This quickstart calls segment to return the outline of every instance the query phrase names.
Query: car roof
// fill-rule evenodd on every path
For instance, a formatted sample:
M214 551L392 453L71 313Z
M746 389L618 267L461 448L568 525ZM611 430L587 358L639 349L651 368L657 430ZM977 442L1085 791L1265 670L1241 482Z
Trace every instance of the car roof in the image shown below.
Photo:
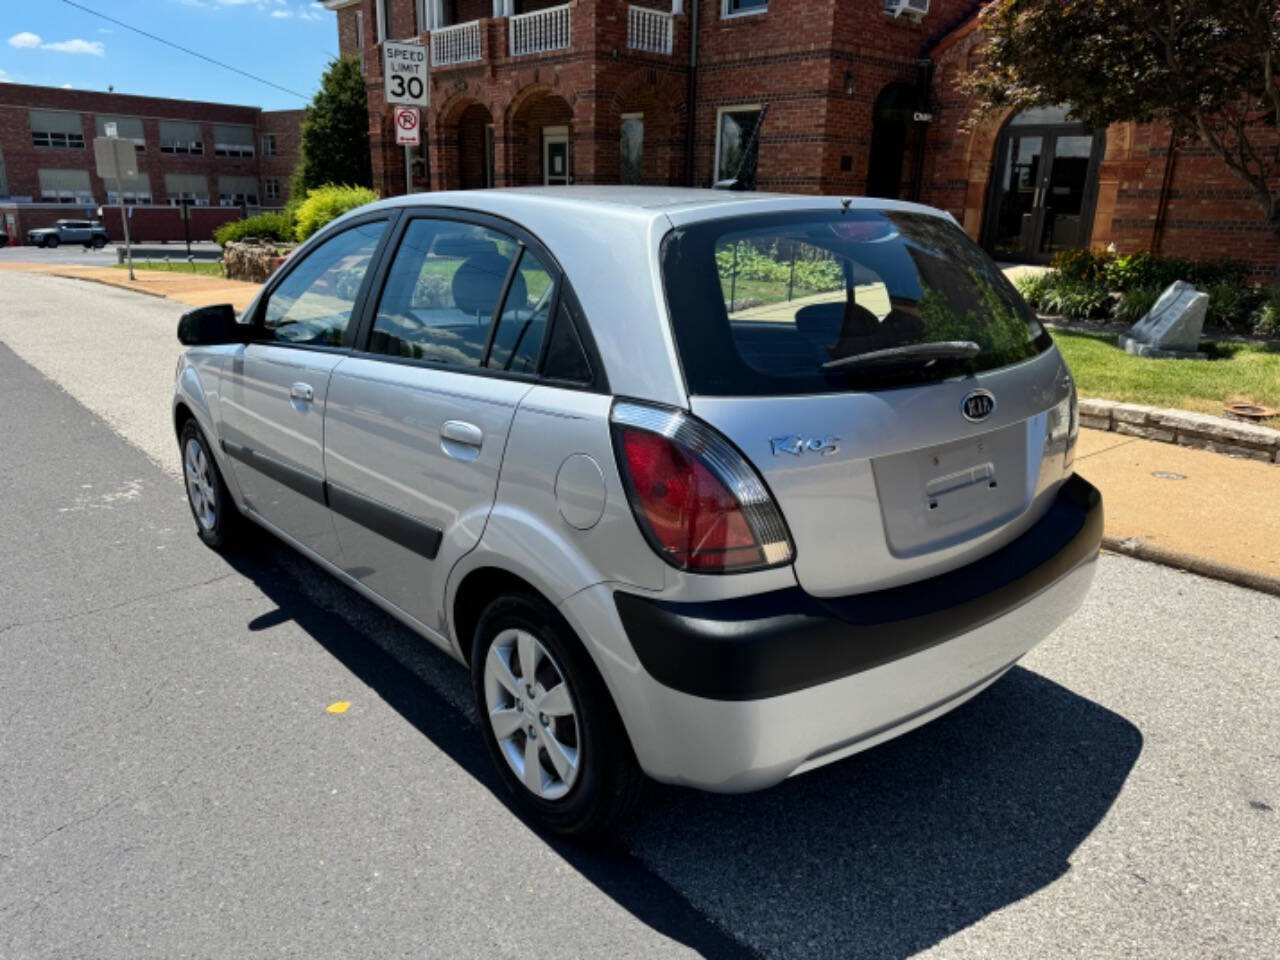
M947 216L934 208L908 202L853 196L828 196L678 187L586 185L501 188L409 194L380 201L379 207L451 207L509 217L537 233L536 222L562 214L570 216L601 216L621 221L646 222L668 218L674 226L689 222L758 213L808 209L909 210L936 216Z

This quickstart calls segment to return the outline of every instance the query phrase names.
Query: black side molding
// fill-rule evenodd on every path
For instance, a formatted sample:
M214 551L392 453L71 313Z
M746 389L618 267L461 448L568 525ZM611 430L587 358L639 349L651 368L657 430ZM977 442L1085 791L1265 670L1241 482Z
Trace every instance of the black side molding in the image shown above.
M437 527L294 466L265 455L248 447L224 439L219 444L228 455L312 501L327 506L336 513L430 560L436 559L442 539L442 531Z
M307 498L321 504L325 503L324 481L321 477L266 455L251 448L223 439L220 446L228 455Z
M336 513L430 560L435 560L442 538L441 530L400 511L376 501L363 496L331 482L325 482L329 506Z
M990 622L1046 588L1100 551L1103 525L1102 495L1082 478L1073 477L1065 483L1042 520L1015 541L972 564L931 579L899 587L833 599L814 598L797 587L749 597L703 603L672 603L617 591L614 597L621 621L644 668L660 682L681 692L716 700L740 701L776 696L869 670L944 642Z

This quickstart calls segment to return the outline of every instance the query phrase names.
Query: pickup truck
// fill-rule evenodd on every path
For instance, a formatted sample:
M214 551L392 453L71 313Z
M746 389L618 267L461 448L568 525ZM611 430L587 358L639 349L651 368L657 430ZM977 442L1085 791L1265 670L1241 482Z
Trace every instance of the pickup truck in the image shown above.
M56 248L60 243L80 243L87 248L102 249L110 240L104 225L98 221L64 219L56 221L53 227L29 230L26 237L27 244L42 247Z

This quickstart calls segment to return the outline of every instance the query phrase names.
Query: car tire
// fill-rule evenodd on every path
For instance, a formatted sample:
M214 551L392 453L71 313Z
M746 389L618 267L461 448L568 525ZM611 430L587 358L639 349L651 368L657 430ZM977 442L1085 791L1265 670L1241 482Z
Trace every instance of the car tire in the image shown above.
M92 242L93 249L98 250L103 249L106 244L106 240L101 237L95 237Z
M44 245L51 249L57 248L60 242L58 237L54 236L46 238Z
M584 838L608 834L623 822L640 795L645 781L616 708L590 658L567 623L545 600L530 594L508 594L492 601L480 617L472 642L472 677L481 732L498 774L521 810L542 827L561 835ZM528 684L524 674L531 663L534 681ZM529 758L537 758L531 773Z
M243 521L232 499L207 441L193 417L185 422L180 435L180 447L187 498L201 540L211 548L221 551L233 550L243 537Z

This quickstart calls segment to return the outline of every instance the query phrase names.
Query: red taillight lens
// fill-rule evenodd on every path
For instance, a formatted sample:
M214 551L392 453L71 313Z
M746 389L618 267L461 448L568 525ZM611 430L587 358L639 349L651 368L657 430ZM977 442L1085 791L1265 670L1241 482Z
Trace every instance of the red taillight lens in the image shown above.
M621 468L626 476L634 510L648 538L665 560L682 569L698 572L728 572L759 568L789 561L793 555L780 514L760 479L734 448L709 428L681 413L627 403L616 405L613 418Z

